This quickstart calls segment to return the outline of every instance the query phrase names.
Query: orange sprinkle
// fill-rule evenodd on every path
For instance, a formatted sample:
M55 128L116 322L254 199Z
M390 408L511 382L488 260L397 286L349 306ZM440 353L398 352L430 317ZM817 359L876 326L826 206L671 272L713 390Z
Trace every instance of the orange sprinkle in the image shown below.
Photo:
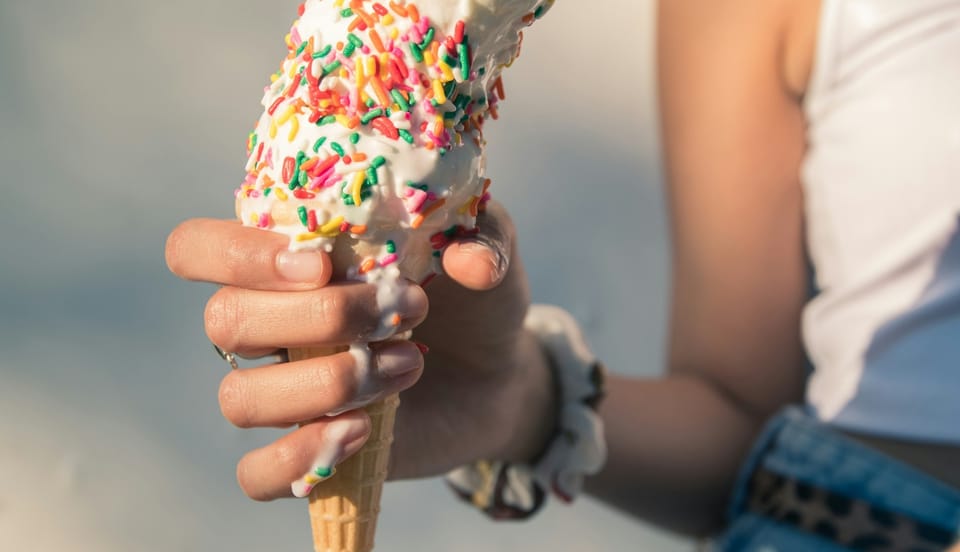
M408 17L415 23L419 23L420 15L418 10L415 4L411 3L406 6Z
M500 100L506 100L502 77L498 77L494 84L497 95Z
M403 6L392 1L388 3L393 11L402 17L407 17L408 13L407 9Z
M418 229L423 223L427 217L428 217L438 210L446 203L446 199L442 198L437 201L431 205L420 214L416 218L411 225L413 229Z
M338 41L336 44L336 48L338 51L342 51L344 47L344 43L342 41Z
M533 24L535 20L535 16L533 13L529 13L524 16L523 15L522 21L525 25L529 25L528 26Z
M361 152L357 152L352 155L352 159L357 162L361 162L367 159L367 155Z
M301 171L309 171L316 166L319 161L319 157L314 157L309 160L301 164Z
M369 33L370 39L377 51L382 53L386 51L385 47L379 34L375 30L371 29Z
M376 266L376 260L372 258L367 258L361 263L359 270L360 274L365 274L373 270Z
M373 84L374 91L382 105L386 107L390 106L393 103L387 94L382 80L376 75L372 75L369 81Z
M367 230L367 226L365 225L353 225L355 226L351 226L350 231L352 234L359 235L365 234Z
M391 320L391 324L394 326L399 326L402 320L402 319L399 314L395 313L392 317Z

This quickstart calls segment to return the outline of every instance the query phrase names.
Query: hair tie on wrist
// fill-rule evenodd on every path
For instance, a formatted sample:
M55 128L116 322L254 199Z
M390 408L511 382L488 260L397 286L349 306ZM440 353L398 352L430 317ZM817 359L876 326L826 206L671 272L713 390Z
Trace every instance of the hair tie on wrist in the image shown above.
M606 459L606 446L603 433L603 423L596 410L604 394L604 368L593 355L573 317L562 308L545 305L533 305L525 321L525 327L532 332L549 358L560 402L555 432L544 451L532 465L482 460L452 471L446 477L446 481L459 496L494 519L527 519L539 510L550 493L569 503L581 492L584 477L599 472Z

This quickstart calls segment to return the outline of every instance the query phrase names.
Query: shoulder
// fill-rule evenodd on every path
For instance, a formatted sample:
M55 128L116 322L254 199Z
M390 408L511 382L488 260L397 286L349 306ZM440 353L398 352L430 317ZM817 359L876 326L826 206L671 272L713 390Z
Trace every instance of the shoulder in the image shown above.
M767 72L778 79L785 92L800 99L805 93L814 61L821 6L822 0L664 0L659 3L658 14L659 45L661 49L661 60L669 60L675 51L681 58L685 49L700 49L713 53L718 70L722 68L724 56L751 61L758 70Z

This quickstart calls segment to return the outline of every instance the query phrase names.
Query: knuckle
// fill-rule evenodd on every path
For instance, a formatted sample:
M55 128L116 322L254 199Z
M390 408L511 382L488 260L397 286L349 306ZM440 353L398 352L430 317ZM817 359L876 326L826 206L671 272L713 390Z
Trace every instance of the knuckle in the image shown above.
M256 401L252 400L249 388L246 384L242 375L236 372L230 372L221 382L218 394L218 398L222 414L232 424L240 428L250 428L255 426L256 415Z
M325 361L316 363L312 376L318 388L329 403L329 409L334 410L350 403L355 399L359 389L358 383L351 366L339 366L333 361L333 357L328 357Z
M225 350L232 351L236 350L241 342L241 322L243 318L243 303L239 292L232 288L222 288L208 301L204 315L206 333L211 340Z
M233 282L240 282L251 269L251 259L248 253L249 242L239 237L232 237L226 240L221 251L222 259L222 268L226 281Z
M327 337L342 336L347 329L347 318L344 312L344 300L341 289L328 289L318 292L310 302L307 312L307 321L312 328L322 329Z

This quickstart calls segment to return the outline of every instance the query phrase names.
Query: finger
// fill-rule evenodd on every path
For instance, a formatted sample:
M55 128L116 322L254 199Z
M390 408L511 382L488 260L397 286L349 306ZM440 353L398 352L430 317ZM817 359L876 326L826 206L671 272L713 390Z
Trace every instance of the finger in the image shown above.
M492 289L500 283L508 270L512 243L515 233L513 224L503 207L492 202L485 213L481 213L477 219L478 233L450 244L444 252L443 265L446 274L461 285L476 292Z
M377 345L372 351L357 350L307 360L252 369L231 371L222 381L219 394L220 407L225 417L232 423L240 428L263 427L285 427L301 421L360 408L392 393L396 393L413 385L422 374L423 358L415 345L404 340Z
M377 286L355 283L337 283L318 290L301 292L274 292L225 287L217 291L207 304L205 315L205 329L210 340L225 350L245 355L266 349L345 345L358 342L380 341L417 326L425 318L428 307L426 295L419 286L409 285L403 287L395 301L379 303Z
M268 446L251 451L240 460L237 467L237 480L243 491L254 500L265 501L294 496L294 487L302 495L308 494L310 488L324 478L330 476L337 465L360 449L368 438L370 430L370 419L361 411L355 411L335 418L322 419L306 425L281 438Z
M173 273L187 280L203 281L260 290L305 290L321 287L329 281L332 273L332 263L325 253L314 251L292 252L288 250L290 239L280 234L243 226L236 222L211 219L192 219L181 224L169 235L166 246L166 259L168 266Z

